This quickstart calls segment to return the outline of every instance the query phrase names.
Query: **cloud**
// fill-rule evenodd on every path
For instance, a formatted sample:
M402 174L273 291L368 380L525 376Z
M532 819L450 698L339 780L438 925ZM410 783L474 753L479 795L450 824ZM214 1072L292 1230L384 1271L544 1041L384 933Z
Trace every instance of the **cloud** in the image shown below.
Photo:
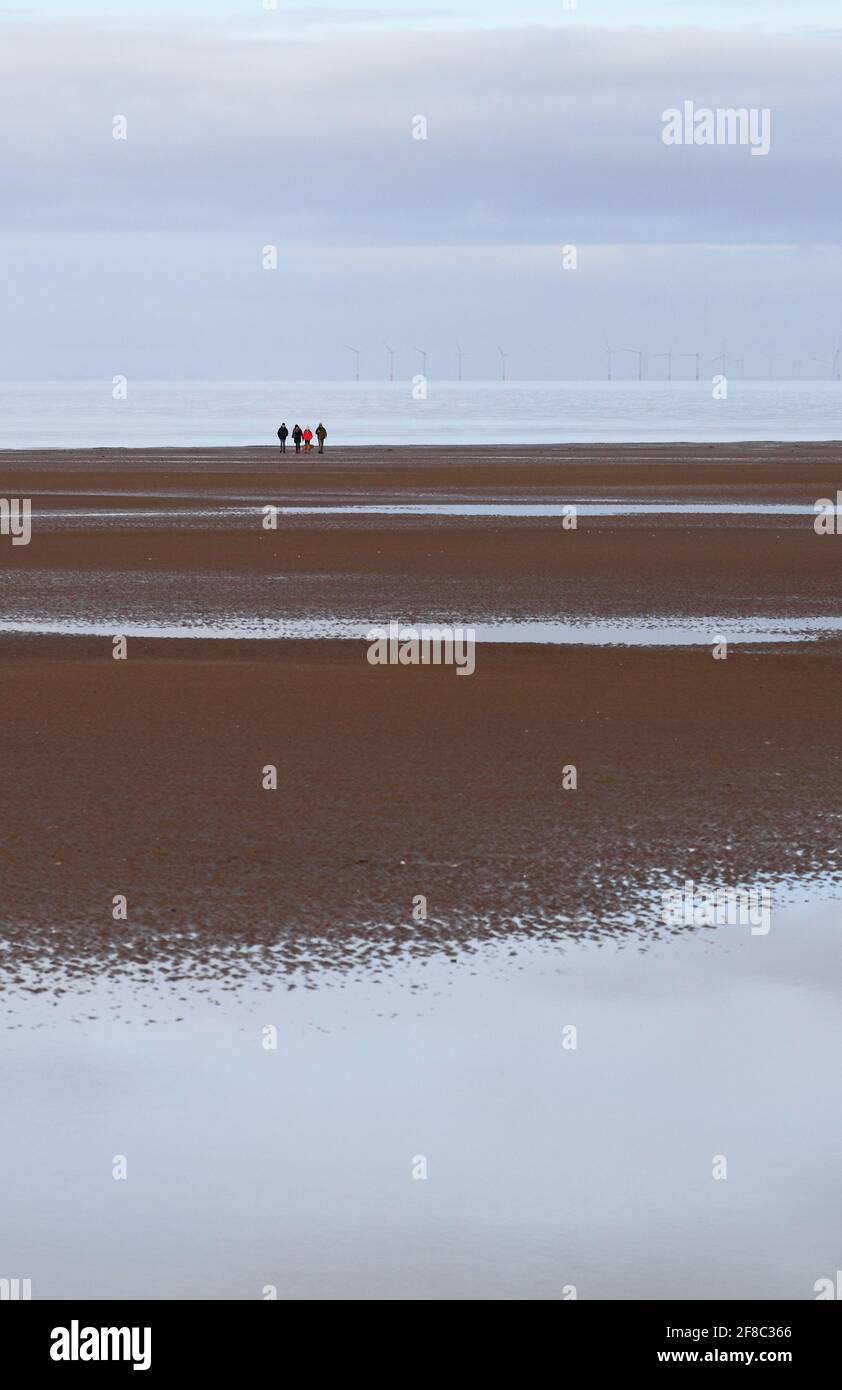
M5 227L188 230L196 234L247 230L265 241L333 244L492 243L570 241L790 241L836 238L840 212L835 166L842 111L835 51L809 41L589 30L347 35L341 42L296 40L281 46L193 31L123 37L91 27L6 25L0 58L0 116L7 134L0 155ZM763 160L739 148L667 148L661 141L661 112L689 98L706 105L770 106L773 151ZM111 139L112 116L128 118L128 141ZM412 140L412 118L427 117L428 140Z
M382 25L445 20L452 21L461 18L458 12L442 10L402 9L398 7L343 9L332 7L294 8L289 9L285 7L281 10L282 23L302 26L372 24Z
M299 32L280 43L222 34L211 25L124 34L92 25L0 25L0 181L0 295L6 307L0 375L268 375L346 371L345 342L424 344L443 358L462 335L476 371L486 370L483 344L510 344L518 375L602 371L605 337L659 351L669 346L718 352L725 335L745 352L799 339L813 356L839 331L829 286L839 281L840 194L835 173L842 108L834 46L768 37L576 28L443 33L351 30L319 39ZM771 107L772 151L754 159L745 148L666 148L661 139L661 113L688 98L707 105ZM557 248L569 242L582 249L577 273L563 274ZM277 275L262 272L260 249L269 242L280 249ZM128 120L128 141L112 140L112 118L119 113ZM428 119L428 140L412 139L413 117Z

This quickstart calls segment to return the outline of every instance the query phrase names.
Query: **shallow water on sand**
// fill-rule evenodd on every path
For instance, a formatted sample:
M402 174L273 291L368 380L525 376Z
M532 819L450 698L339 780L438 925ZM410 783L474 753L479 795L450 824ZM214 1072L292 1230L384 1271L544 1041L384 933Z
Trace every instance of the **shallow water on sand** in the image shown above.
M503 619L490 623L459 619L457 634L472 638L476 643L650 647L699 647L725 641L742 645L773 644L813 641L842 631L842 617L762 618L744 619L705 617L692 624L640 616L636 619L516 622ZM231 614L201 619L197 614L180 622L128 619L114 615L99 619L64 617L7 617L0 620L0 633L15 634L158 639L276 640L347 640L370 641L388 625L379 619L303 617L262 618L253 614ZM430 626L440 629L447 619L427 618L401 623L397 640L408 640Z
M816 516L815 508L806 504L762 503L628 503L624 502L526 503L445 503L317 505L286 505L270 500L261 505L240 506L235 498L230 506L135 508L42 508L36 503L32 508L33 524L84 523L87 530L91 522L138 525L163 521L169 524L193 526L239 518L253 518L259 525L268 506L274 507L278 517L353 517L524 518L566 519L573 505L579 517L614 517L649 516L706 517Z
M839 1019L838 906L802 904L776 913L766 937L732 926L688 933L640 949L615 942L486 943L456 965L422 957L350 985L324 978L317 989L227 989L224 980L187 1006L170 997L80 981L73 996L16 998L0 1060L7 1124L0 1166L5 1201L4 1256L8 1268L32 1279L33 1297L261 1298L270 1284L281 1298L558 1298L573 1284L580 1298L812 1298L816 1279L834 1274L840 1253L832 1211L842 1148L836 1093ZM127 1181L112 1180L112 1159L127 1157ZM727 1159L727 1180L712 1177L716 1155ZM263 1047L268 1027L277 1028L277 1049Z

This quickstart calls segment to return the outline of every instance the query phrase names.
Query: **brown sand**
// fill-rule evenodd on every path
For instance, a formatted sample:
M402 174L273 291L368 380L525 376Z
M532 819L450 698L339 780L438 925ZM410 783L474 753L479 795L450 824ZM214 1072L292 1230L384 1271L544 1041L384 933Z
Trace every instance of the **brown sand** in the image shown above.
M842 469L842 447L839 443L759 444L658 444L332 448L323 457L280 453L273 447L51 450L0 450L0 477L4 490L25 484L57 488L152 487L163 496L206 480L215 487L230 482L237 491L262 490L267 479L275 479L291 492L317 492L434 491L490 488L496 496L512 488L521 499L536 491L564 494L595 490L655 489L662 495L688 489L700 496L727 495L803 496L807 501L837 487Z
M97 970L160 971L181 990L205 977L229 987L258 973L385 963L398 952L458 951L491 934L633 931L640 942L660 928L650 891L662 880L735 883L836 872L841 804L837 726L842 690L842 652L835 642L766 651L733 649L726 662L703 650L482 647L473 678L445 669L371 668L359 643L131 641L129 661L114 662L107 639L0 639L5 777L1 788L7 985L56 989ZM478 580L501 601L515 577L545 612L563 580L585 611L621 611L630 591L662 612L736 599L750 610L839 606L837 541L784 525L706 530L660 524L563 535L538 526L445 528L423 522L408 532L311 526L290 536L81 530L37 536L29 548L0 547L5 572L44 569L268 570L386 578L410 597L416 580ZM811 448L732 467L740 486L831 495L838 450ZM379 484L410 491L431 487L442 468L474 487L479 468L508 488L521 486L509 464L429 464L375 460ZM78 458L3 459L5 495L44 485L45 465L81 490L94 486ZM159 488L160 475L120 456L120 484ZM673 496L689 466L658 462L665 495ZM609 465L598 459L590 476L580 457L576 487L587 496ZM547 469L572 488L571 475L540 452L529 486ZM129 923L112 921L112 895L128 897ZM277 764L281 789L262 791L261 768ZM428 899L428 924L412 922L412 899ZM578 767L579 790L562 790L562 767Z

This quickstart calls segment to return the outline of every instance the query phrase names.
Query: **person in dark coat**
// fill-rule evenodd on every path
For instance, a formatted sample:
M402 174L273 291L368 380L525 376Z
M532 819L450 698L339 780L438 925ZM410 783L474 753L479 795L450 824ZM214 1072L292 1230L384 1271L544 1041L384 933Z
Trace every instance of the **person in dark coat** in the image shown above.
M324 445L327 433L323 423L319 423L315 431L318 442L318 450L319 454L324 454Z
M282 423L277 432L280 443L280 452L285 454L286 442L289 432L285 423Z
M295 448L295 452L298 454L301 450L302 436L302 431L299 425L297 424L293 427L292 436Z

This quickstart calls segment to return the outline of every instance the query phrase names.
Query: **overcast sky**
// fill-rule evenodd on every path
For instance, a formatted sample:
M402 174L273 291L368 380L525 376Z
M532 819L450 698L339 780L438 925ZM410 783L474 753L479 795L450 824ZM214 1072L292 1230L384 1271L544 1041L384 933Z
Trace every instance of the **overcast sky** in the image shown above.
M840 221L842 10L838 2L603 0L446 3L263 7L261 0L156 0L114 6L100 0L0 4L0 253L3 324L0 376L36 380L101 377L339 378L350 374L349 342L361 348L364 377L385 376L385 339L395 347L400 376L419 369L413 346L427 348L432 377L453 376L457 338L466 352L465 376L493 376L502 342L516 378L605 375L605 342L646 351L652 376L666 369L657 352L702 352L703 365L725 347L749 375L798 375L825 375L842 327ZM771 152L755 158L747 147L669 147L662 142L662 112L689 99L699 106L770 108ZM565 270L562 246L577 246L578 268ZM277 271L261 266L266 246L277 246ZM127 140L111 137L117 115L127 122ZM427 139L412 139L417 116L427 120ZM617 374L633 372L629 354L616 357ZM692 374L694 363L676 358L675 373Z

